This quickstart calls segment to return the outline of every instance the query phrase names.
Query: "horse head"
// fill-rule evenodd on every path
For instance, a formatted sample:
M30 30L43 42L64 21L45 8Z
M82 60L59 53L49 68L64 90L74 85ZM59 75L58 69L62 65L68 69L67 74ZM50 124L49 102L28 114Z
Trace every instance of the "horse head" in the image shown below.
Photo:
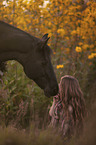
M49 46L48 47L47 42L49 39L48 34L46 34L40 39L33 36L26 32L22 31L22 30L4 22L0 21L0 62L4 62L8 60L15 60L19 62L23 67L26 75L31 79L35 81L40 88L44 90L46 96L53 96L57 94L58 92L58 86L56 78L51 61L50 54L51 50Z
M51 51L50 47L47 45L47 41L49 40L48 34L45 34L42 38L42 39L35 43L34 44L34 51L30 51L27 56L27 60L25 65L24 66L24 70L26 74L30 79L34 80L39 87L44 90L45 95L49 97L52 96L56 95L58 92L58 86L55 74L53 68L52 64L51 63L51 56L50 58Z

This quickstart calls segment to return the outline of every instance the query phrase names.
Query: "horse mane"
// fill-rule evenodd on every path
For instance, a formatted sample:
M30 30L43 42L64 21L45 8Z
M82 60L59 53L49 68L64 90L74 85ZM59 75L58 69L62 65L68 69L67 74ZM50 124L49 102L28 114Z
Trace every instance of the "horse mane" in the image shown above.
M9 27L16 30L21 32L30 37L32 38L30 39L36 39L40 40L40 39L33 36L29 33L18 28L5 22L0 20L0 23Z

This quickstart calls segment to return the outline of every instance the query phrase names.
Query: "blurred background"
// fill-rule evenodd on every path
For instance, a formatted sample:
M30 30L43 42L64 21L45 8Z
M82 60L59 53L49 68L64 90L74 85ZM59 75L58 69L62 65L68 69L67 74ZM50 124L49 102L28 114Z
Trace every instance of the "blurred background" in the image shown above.
M36 37L41 38L46 33L48 33L50 38L48 44L51 48L53 52L52 57L52 62L56 75L59 84L61 76L68 74L75 76L79 80L80 86L83 92L89 114L91 114L96 98L96 0L38 0L0 0L0 20L1 20L17 27L27 32ZM48 112L50 107L52 103L52 98L47 98L44 94L42 90L31 80L26 77L23 71L22 67L18 62L14 61L9 61L5 64L0 65L0 126L4 127L12 124L13 125L18 128L28 129L31 124L34 124L35 128L42 129L46 128L48 124Z

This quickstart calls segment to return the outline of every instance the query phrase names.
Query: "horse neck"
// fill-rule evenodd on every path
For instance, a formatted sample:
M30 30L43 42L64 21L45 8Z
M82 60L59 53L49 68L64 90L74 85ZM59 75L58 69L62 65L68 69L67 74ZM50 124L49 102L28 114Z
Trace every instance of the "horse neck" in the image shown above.
M18 52L14 52L8 51L10 52L0 52L0 63L3 62L10 60L15 60L21 63L22 65L23 63L22 59L20 59L20 54Z
M36 44L39 39L19 29L10 25L0 21L0 62L2 62L10 60L15 60L21 63L22 65L24 61L24 58L26 61L26 57L27 53L33 53L34 49L36 46Z

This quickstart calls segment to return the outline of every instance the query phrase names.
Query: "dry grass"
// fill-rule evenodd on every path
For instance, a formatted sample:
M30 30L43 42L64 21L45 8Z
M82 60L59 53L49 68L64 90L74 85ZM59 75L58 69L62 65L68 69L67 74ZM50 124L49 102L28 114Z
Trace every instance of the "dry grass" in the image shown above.
M32 127L30 127L30 131L20 130L15 128L11 126L10 126L6 128L0 128L0 145L65 145L65 143L57 133L52 131L52 130L47 129L45 130L36 130L36 128ZM93 107L89 116L86 120L83 134L79 138L74 137L66 144L69 145L95 145L96 143L96 102L93 106Z

